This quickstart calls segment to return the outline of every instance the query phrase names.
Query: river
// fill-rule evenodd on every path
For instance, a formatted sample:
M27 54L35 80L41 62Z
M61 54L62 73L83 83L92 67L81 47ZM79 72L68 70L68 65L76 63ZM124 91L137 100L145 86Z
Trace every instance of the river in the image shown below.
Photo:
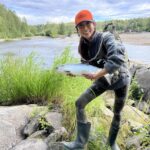
M43 59L44 63L45 66L49 66L52 64L55 57L60 55L65 48L69 46L71 48L71 52L74 57L79 58L79 55L77 51L78 43L78 38L72 37L74 38L68 38L70 37L64 38L54 38L56 39L45 37L38 37L28 40L16 40L12 41L0 42L0 58L2 58L6 56L7 55L22 57L24 57L28 56L31 52L35 52L37 54L36 56L37 60L38 58ZM130 60L133 60L146 63L146 64L150 64L150 46L137 45L133 45L124 43L125 46L127 50L128 54Z

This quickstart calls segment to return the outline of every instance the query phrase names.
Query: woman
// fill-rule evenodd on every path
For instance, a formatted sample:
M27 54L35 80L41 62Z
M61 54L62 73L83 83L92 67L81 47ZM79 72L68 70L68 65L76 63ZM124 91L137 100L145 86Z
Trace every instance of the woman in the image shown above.
M75 17L75 23L77 31L80 37L80 41L78 49L81 56L81 63L87 63L91 65L96 66L102 69L94 73L88 74L84 74L84 77L91 80L94 80L93 84L77 99L76 103L77 131L77 136L75 141L71 142L63 142L65 148L73 150L84 149L89 137L90 128L91 124L87 121L84 109L85 109L85 106L95 98L103 93L107 90L113 90L115 94L114 113L109 133L108 142L112 150L119 150L119 148L115 141L116 141L117 136L120 126L121 116L121 112L125 103L127 96L129 86L130 82L130 77L127 65L127 61L126 56L125 49L121 42L116 41L114 35L108 32L100 33L96 31L96 24L94 21L93 16L91 12L87 10L80 10ZM107 81L107 80L103 75L110 74L111 79L111 83Z

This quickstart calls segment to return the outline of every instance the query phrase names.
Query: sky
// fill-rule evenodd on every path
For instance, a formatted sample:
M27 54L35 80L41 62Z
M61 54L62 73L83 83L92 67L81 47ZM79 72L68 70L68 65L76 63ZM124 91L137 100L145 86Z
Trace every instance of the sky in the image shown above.
M74 22L74 18L77 12L78 12L83 9L87 9L91 11L93 14L95 21L102 21L116 19L126 19L142 17L150 17L150 0L0 0L0 4L6 5L5 6L5 7L15 12L17 16L21 18L25 17L26 19L28 24L32 25L41 24L45 24L48 22L53 22L57 23L64 22Z

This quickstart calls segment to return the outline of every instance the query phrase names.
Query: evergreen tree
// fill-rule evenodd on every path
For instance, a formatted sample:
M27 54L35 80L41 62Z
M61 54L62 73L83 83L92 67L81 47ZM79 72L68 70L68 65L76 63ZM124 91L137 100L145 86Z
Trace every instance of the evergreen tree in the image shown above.
M61 23L59 26L58 30L58 34L63 35L65 34L65 27L64 23Z

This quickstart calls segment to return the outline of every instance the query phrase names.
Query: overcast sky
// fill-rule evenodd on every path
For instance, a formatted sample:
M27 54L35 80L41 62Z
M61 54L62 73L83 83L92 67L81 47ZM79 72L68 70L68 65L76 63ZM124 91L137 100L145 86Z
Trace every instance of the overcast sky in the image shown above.
M43 24L47 22L70 22L74 21L74 17L76 13L80 10L85 9L87 9L93 12L94 17L96 21L101 21L113 19L125 19L141 17L150 17L150 0L0 0L0 3L3 4L8 8L16 12L16 13L20 18L24 17L26 18L28 23L31 24Z

